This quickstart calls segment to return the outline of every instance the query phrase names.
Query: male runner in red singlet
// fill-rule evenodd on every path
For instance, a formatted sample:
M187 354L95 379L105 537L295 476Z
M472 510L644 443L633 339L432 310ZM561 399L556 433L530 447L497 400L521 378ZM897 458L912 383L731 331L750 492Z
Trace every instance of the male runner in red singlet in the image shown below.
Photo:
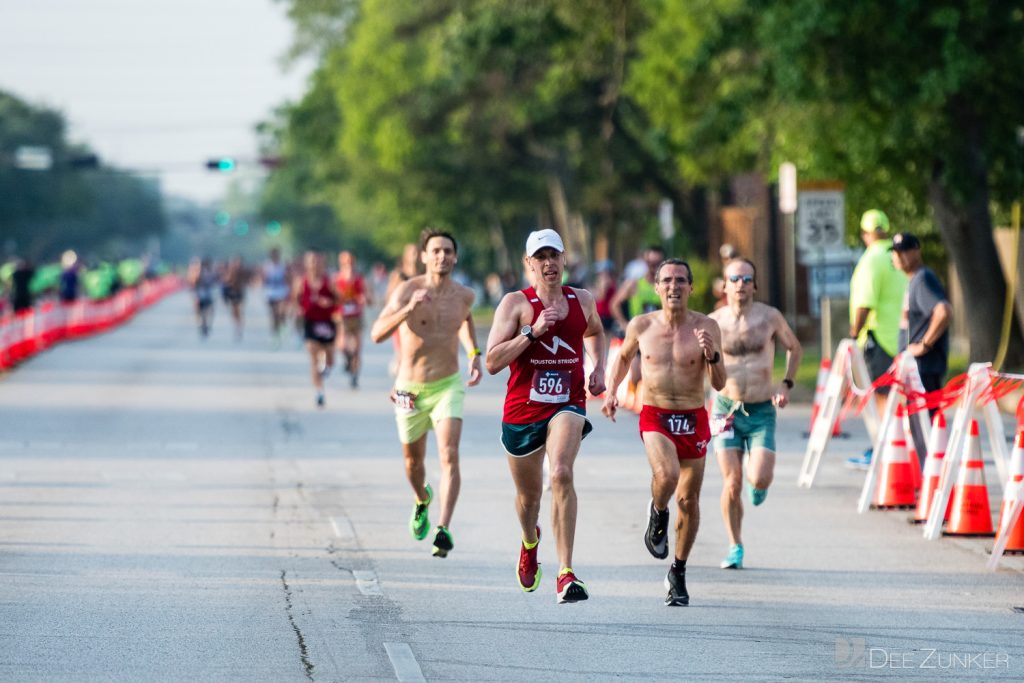
M552 523L561 570L555 583L558 603L587 600L588 590L571 569L578 501L573 482L573 468L582 438L593 429L585 415L584 346L595 362L588 386L592 396L604 392L604 332L592 295L585 290L560 285L565 264L563 242L555 231L547 229L532 232L527 239L524 264L535 286L505 295L496 310L488 343L486 366L491 375L510 367L501 436L517 493L516 506L523 533L518 570L519 585L526 593L538 589L542 573L537 558L540 530L537 525L543 485L543 461L546 450L551 465Z
M350 383L352 388L358 388L358 378L361 365L361 346L363 326L363 312L365 307L371 304L363 276L356 270L356 258L350 251L341 251L338 257L339 269L335 278L335 285L340 297L340 307L341 325L337 346L345 356L345 371L350 374Z
M640 315L630 320L617 361L610 369L610 382L602 412L614 421L617 405L616 391L630 369L630 361L639 350L644 380L644 404L640 417L640 432L652 471L652 499L647 509L648 525L644 540L649 552L661 560L668 556L667 529L669 514L668 505L674 491L678 507L674 561L664 582L667 590L666 605L688 605L689 597L685 583L685 566L699 526L699 496L704 474L706 452L711 438L708 416L704 404L704 376L719 392L725 386L726 374L721 358L721 334L717 323L707 316L688 309L688 300L692 290L692 272L686 262L678 259L668 259L659 266L655 275L655 289L661 301L662 310Z
M297 304L303 315L306 345L310 355L312 380L316 391L316 406L323 407L325 402L323 381L330 372L334 362L333 346L336 335L336 327L333 319L339 299L338 294L326 272L324 255L313 251L305 253L304 262L305 272L297 281L293 289Z

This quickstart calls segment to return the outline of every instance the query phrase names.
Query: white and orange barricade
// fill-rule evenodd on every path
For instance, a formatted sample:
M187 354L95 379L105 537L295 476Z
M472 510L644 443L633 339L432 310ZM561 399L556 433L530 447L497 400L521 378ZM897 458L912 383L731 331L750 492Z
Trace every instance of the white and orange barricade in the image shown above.
M924 523L927 519L933 497L939 485L943 469L945 452L948 444L948 430L944 413L940 410L935 414L928 440L928 444L922 479L922 487L914 519L914 523ZM947 521L949 516L949 505L944 516Z
M184 283L176 275L169 275L154 281L148 281L137 287L125 290L112 297L102 301L81 300L71 304L61 304L46 300L33 308L0 317L0 371L4 371L66 339L74 339L115 327L130 319L138 310L158 301L166 295L178 290Z
M819 466L828 449L830 441L836 430L844 404L849 405L855 398L870 394L871 382L863 356L853 340L844 339L839 344L833 357L819 406L813 422L810 436L798 480L798 486L808 488L812 486ZM873 442L883 439L888 425L880 425L874 404L868 401L860 412ZM883 444L879 443L879 453Z
M996 547L1002 547L1000 553L1024 554L1024 517L1019 510L1014 514L1015 506L1019 508L1018 501L1024 500L1024 430L1019 427L1015 442L1015 446L1010 459L1010 468L1009 480L1005 488L999 523L997 530ZM996 551L994 547L993 556Z
M962 477L967 482L976 481L978 473L984 479L984 463L980 458L980 427L975 414L979 412L984 419L987 442L1001 487L1005 489L1009 478L1003 421L996 401L1011 391L1024 385L1024 376L993 372L990 363L976 363L971 365L966 375L966 379L957 396L957 407L950 430L942 476L939 485L931 499L928 517L922 533L927 540L935 540L942 535L945 514L954 495L954 484L959 484ZM961 512L956 525L957 507L955 500L949 514L950 532L959 533L972 528L963 521L968 512ZM974 464L969 468L961 468L961 462L970 459ZM972 452L977 447L979 456L975 459Z

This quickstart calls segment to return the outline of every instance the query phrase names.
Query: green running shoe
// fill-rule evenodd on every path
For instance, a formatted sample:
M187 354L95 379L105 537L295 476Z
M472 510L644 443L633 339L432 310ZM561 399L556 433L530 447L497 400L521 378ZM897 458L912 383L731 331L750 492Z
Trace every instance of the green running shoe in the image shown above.
M767 495L768 489L760 489L754 488L750 482L746 482L747 492L753 505L758 506L763 503Z
M433 551L432 553L434 557L445 558L454 547L452 537L448 529L439 525L436 529L436 534L433 543Z
M742 544L730 545L730 550L728 555L720 564L720 568L725 569L742 569L744 554L744 550Z
M427 497L425 501L416 501L409 525L410 532L414 539L418 540L422 540L426 537L429 530L429 523L428 508L432 500L433 494L432 489L428 483L425 487L427 493Z

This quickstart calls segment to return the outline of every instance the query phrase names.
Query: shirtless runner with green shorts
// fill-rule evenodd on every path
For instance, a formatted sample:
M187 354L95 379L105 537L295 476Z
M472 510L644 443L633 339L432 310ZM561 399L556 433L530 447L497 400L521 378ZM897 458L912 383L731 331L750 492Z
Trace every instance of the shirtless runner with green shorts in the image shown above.
M753 505L758 506L763 502L774 476L776 408L785 408L802 353L800 343L780 312L773 307L753 301L756 288L756 272L752 261L740 258L729 262L724 271L727 305L710 313L721 329L723 356L727 379L712 408L711 428L714 449L723 475L723 488L720 504L730 541L730 551L720 566L724 569L742 569L744 555L741 534L742 515L743 454L747 452L746 475L748 493ZM776 345L786 350L786 367L782 382L777 386L772 379Z
M474 291L453 281L451 276L457 261L457 243L447 232L429 229L421 234L420 256L427 273L412 278L398 285L372 327L370 336L375 343L386 342L397 329L400 337L400 369L391 398L394 403L399 437L402 444L406 474L416 498L410 522L410 532L416 540L424 540L430 528L428 508L433 498L433 490L426 482L425 462L426 434L431 427L435 429L441 469L440 492L441 510L433 544L433 556L444 557L455 547L449 527L460 488L459 454L464 388L459 373L458 347L460 339L470 359L469 387L480 383L480 354L470 311L474 300Z

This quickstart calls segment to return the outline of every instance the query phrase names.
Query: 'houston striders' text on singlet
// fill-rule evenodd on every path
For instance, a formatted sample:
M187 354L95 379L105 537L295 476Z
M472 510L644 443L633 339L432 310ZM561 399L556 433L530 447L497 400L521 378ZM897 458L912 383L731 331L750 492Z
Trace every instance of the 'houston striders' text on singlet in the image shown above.
M585 314L575 292L571 287L563 286L562 291L569 304L569 310L565 319L557 321L551 328L510 364L510 373L502 421L511 424L528 424L549 418L568 404L585 409L586 396L585 391L583 338L588 326ZM537 320L544 307L533 287L522 290L533 308L533 321Z

